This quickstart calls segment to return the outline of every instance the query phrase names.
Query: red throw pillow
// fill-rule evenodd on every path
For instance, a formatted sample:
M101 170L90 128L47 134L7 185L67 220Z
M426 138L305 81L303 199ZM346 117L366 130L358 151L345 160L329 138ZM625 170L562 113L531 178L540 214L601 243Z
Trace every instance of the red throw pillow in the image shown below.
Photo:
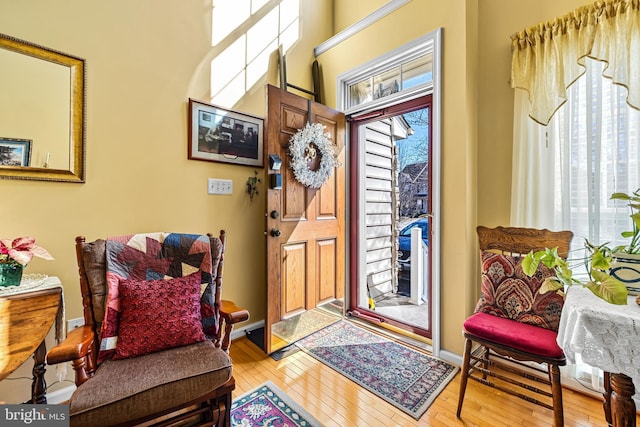
M143 281L139 280L122 280L119 284L120 306L121 311L116 349L113 359L121 359L138 356L174 347L182 346L206 340L202 328L200 302L200 271L187 276L166 280Z
M521 263L524 257L513 257L497 253L482 251L482 278L481 297L476 306L476 312L482 312L557 331L564 302L564 297L555 292L540 293L539 290L546 278L554 276L554 272L541 263L539 265L533 276L529 277L523 272Z

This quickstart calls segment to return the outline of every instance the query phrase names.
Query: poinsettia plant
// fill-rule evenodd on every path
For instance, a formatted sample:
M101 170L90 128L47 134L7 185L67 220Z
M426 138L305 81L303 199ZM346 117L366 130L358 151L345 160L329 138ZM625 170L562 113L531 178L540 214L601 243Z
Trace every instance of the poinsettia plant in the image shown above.
M31 261L34 256L49 260L53 260L54 259L47 250L35 243L35 239L32 237L21 237L13 240L7 239L0 239L0 263L5 264L11 264L25 266Z

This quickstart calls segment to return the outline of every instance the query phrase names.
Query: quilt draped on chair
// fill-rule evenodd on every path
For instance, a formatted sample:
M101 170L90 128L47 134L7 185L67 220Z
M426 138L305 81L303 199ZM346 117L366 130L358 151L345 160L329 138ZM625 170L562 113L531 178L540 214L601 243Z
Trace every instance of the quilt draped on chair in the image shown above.
M149 280L168 279L186 276L201 271L201 312L203 331L210 338L216 336L219 325L217 313L218 307L215 306L215 278L212 263L210 238L205 235L158 232L111 237L106 240L106 271L108 294L105 316L100 333L99 361L112 357L116 349L120 307L120 301L118 293L119 282L124 279Z

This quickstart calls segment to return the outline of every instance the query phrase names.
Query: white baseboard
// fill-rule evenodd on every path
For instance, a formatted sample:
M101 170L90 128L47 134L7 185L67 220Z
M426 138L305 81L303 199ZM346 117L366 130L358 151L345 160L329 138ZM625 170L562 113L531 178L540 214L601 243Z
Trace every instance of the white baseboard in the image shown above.
M462 356L455 353L450 352L446 350L441 350L439 353L439 358L446 361L458 366L462 366L463 360Z
M246 335L246 331L251 331L257 329L261 327L264 327L264 320L260 320L260 321L250 324L245 325L241 327L234 327L234 329L231 334L231 340L232 340L243 337Z
M71 385L52 392L47 392L46 396L48 404L59 404L68 401L73 393L76 389L76 385Z

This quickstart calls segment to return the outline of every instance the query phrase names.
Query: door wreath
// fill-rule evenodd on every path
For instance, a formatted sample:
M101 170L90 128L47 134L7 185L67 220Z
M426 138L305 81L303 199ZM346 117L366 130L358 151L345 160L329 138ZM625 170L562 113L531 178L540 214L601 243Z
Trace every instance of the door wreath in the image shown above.
M324 125L317 123L308 123L290 139L289 152L292 159L292 167L296 180L306 186L314 188L320 188L332 174L335 168L341 165L334 150L334 146L329 139L330 135L324 132ZM311 170L308 163L313 160L319 156L319 167L315 170Z

